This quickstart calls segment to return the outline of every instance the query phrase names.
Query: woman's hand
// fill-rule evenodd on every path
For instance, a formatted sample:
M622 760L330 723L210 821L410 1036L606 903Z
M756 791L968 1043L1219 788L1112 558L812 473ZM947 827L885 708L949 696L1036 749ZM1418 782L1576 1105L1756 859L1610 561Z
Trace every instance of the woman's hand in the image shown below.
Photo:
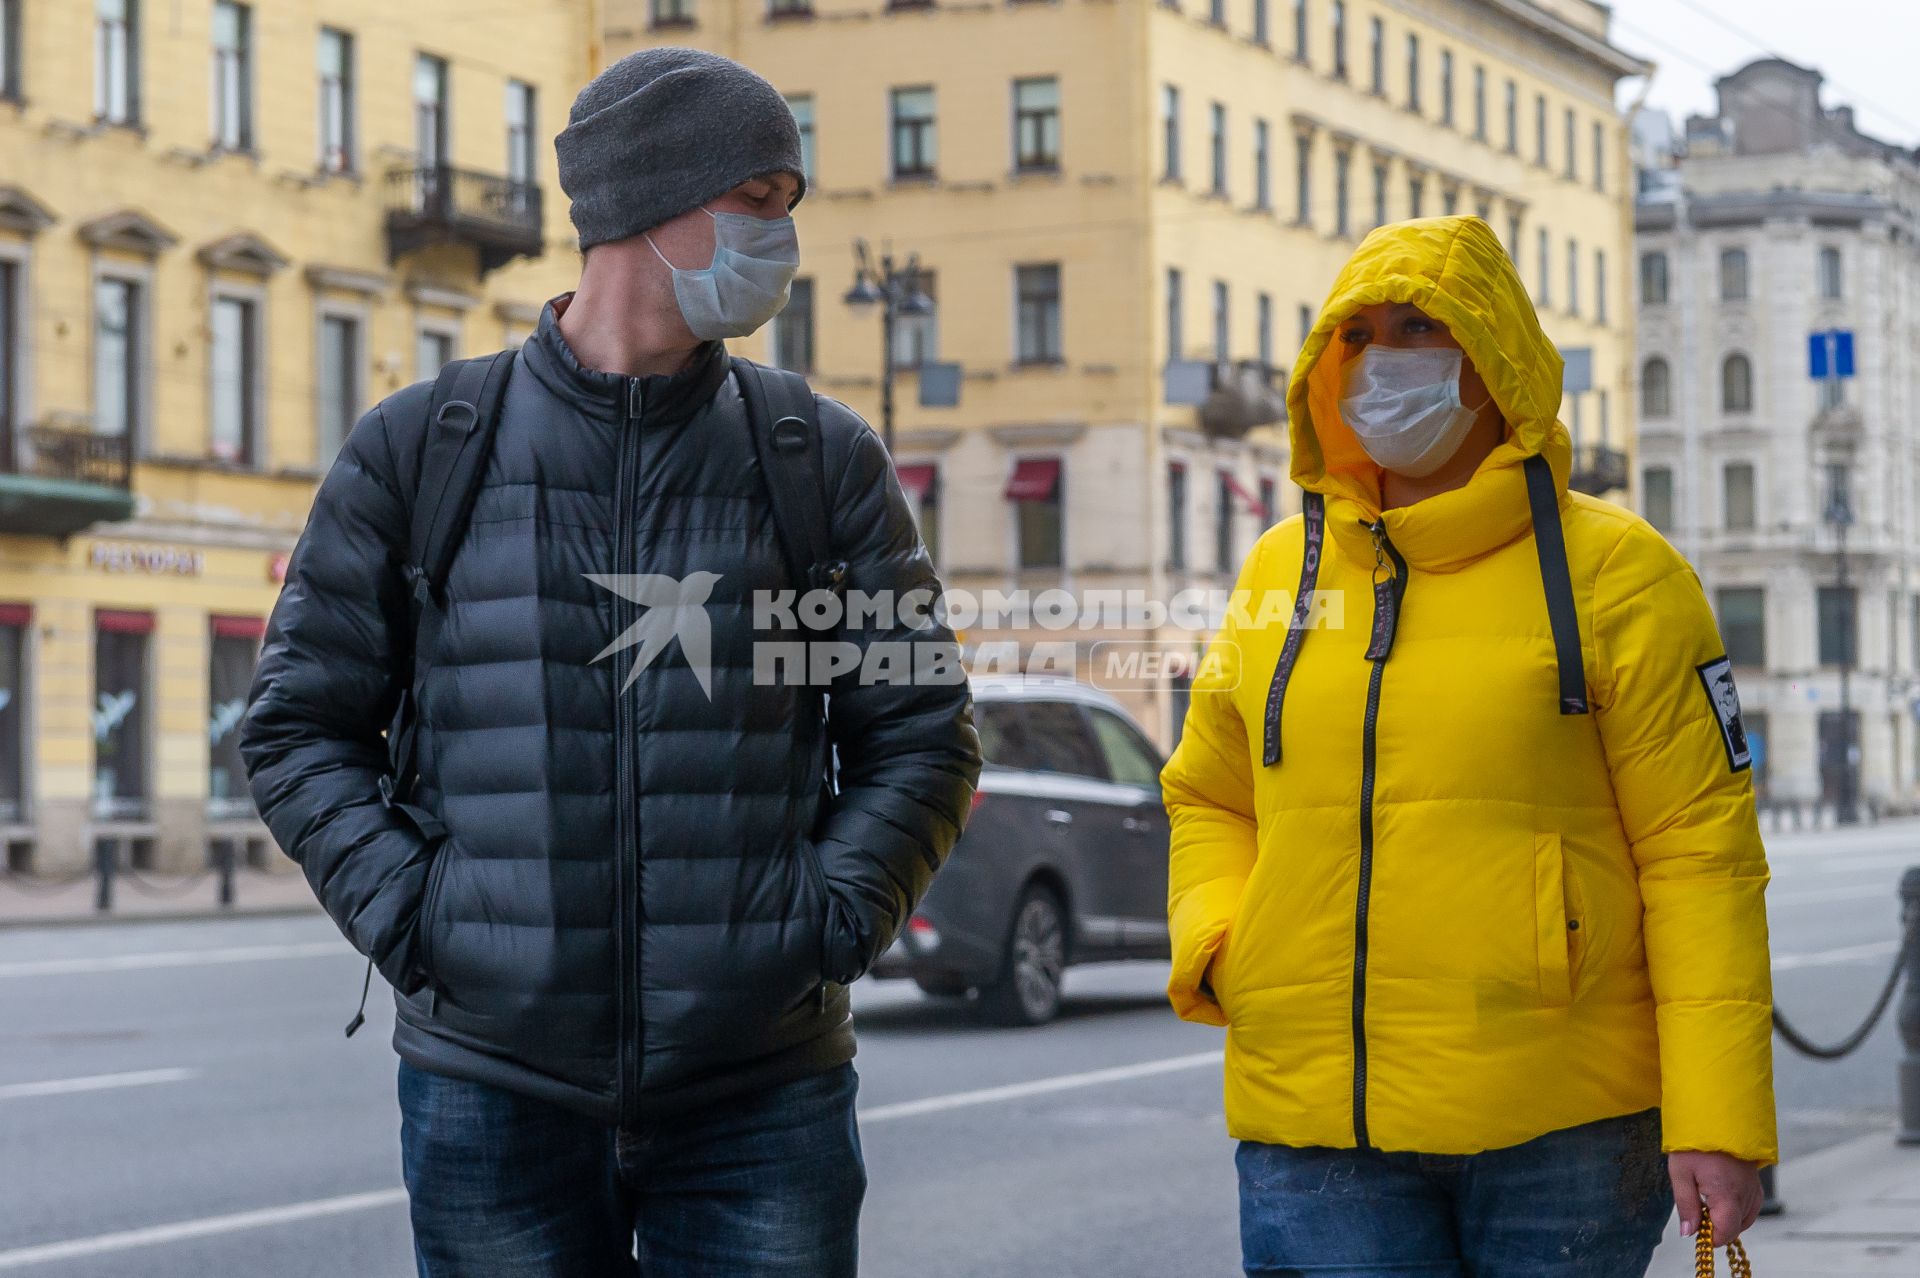
M1693 1238L1699 1231L1702 1199L1712 1213L1715 1245L1723 1245L1735 1240L1756 1221L1764 1198L1757 1165L1727 1154L1714 1152L1680 1151L1669 1154L1669 1171L1683 1237Z

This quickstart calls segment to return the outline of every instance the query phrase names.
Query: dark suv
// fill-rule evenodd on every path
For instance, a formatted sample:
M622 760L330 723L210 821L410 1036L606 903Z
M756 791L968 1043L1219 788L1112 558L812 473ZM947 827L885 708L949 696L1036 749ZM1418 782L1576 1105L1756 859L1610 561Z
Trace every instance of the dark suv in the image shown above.
M969 825L921 907L875 969L877 978L910 977L930 995L962 995L979 990L982 1010L999 1024L1038 1025L1058 1012L1064 970L1069 964L1118 959L1166 959L1170 953L1166 911L1169 829L1158 782L1162 758L1117 702L1103 692L1063 678L998 677L973 680L974 710L985 762Z

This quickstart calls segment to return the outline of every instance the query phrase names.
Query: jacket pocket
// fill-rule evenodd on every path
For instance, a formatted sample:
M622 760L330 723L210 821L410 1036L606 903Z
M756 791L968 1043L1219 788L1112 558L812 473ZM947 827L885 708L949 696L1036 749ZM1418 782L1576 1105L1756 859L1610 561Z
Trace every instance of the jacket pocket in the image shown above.
M435 848L429 868L416 922L416 964L431 986L438 986L432 960L432 945L436 916L436 906L451 854L450 839L443 837Z
M1537 833L1534 837L1534 871L1536 942L1540 997L1545 1006L1566 1006L1572 1002L1571 928L1575 924L1568 917L1564 859L1561 837L1558 833Z

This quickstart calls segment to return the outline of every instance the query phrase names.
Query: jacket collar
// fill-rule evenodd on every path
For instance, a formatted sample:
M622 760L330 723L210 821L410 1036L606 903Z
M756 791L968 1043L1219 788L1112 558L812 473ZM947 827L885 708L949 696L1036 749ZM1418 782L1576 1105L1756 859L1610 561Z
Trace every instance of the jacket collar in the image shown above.
M713 398L731 370L724 343L713 341L700 345L682 368L670 375L631 376L588 368L580 362L558 327L558 318L574 295L570 292L549 301L543 309L537 330L522 348L522 358L550 393L593 418L623 422L637 387L648 427L677 425L691 418Z

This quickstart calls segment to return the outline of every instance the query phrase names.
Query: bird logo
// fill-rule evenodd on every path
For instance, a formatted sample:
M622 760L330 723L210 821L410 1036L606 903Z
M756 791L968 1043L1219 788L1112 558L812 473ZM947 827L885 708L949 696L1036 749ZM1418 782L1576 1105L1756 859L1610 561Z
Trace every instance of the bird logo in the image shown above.
M639 619L592 658L593 663L631 647L637 649L621 691L625 691L675 638L703 693L711 700L711 625L705 606L721 574L696 570L682 579L658 574L585 574L590 581L646 609Z

